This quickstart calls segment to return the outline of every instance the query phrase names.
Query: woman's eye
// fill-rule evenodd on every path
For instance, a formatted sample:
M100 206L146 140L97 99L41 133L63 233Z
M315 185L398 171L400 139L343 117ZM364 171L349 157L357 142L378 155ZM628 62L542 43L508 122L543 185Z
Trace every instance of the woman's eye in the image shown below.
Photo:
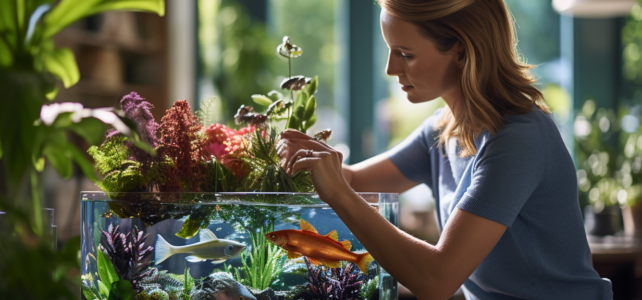
M412 55L407 55L403 53L401 53L401 56L405 59L409 59L413 57Z

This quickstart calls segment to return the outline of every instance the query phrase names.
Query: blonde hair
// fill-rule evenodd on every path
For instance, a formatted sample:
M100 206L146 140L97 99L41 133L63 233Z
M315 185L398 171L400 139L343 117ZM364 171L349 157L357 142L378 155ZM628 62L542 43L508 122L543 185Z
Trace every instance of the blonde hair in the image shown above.
M534 104L549 115L551 110L546 106L542 93L532 84L536 81L528 71L534 66L522 63L517 51L517 41L511 13L502 0L377 0L380 6L392 16L414 23L435 45L438 50L444 52L450 49L459 41L464 47L463 66L461 73L461 101L456 104L455 119L450 108L446 107L435 127L440 129L439 145L445 145L451 137L457 137L461 149L460 156L476 155L477 150L473 139L485 129L495 135L504 124L504 115L509 114L523 114L531 111Z

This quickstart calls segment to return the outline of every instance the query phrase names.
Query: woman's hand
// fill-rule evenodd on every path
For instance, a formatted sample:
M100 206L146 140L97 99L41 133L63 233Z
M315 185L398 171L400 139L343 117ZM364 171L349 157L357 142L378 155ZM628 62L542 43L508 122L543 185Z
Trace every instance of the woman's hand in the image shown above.
M289 129L281 133L281 139L277 146L278 155L282 158L282 166L290 176L301 170L305 170L310 171L312 180L316 190L323 201L328 202L337 199L336 195L351 190L343 175L343 171L342 167L343 157L342 153L325 144L320 142L305 134L295 130Z

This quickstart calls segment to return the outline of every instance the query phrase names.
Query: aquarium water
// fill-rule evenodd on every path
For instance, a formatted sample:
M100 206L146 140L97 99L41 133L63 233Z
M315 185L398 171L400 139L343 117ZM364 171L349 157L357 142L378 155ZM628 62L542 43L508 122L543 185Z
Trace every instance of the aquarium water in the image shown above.
M364 261L366 250L332 209L314 194L301 193L120 193L82 192L82 201L82 258L82 295L87 299L219 299L398 299L397 282L374 261ZM397 194L365 193L360 195L389 222L397 226L398 212ZM295 241L292 233L289 241L276 241L276 237L294 230L306 239ZM289 251L297 244L316 243L306 252ZM315 255L325 249L334 256Z

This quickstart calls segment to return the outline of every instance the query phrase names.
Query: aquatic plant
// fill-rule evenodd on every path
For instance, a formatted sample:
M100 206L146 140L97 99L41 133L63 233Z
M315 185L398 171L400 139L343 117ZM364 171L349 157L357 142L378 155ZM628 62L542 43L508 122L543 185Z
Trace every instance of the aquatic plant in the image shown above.
M191 300L190 294L192 289L195 287L195 280L193 279L189 273L189 268L187 267L187 263L185 263L185 267L183 277L183 290L181 294L180 293L180 298L183 300Z
M130 148L125 144L127 139L125 136L114 136L104 141L100 146L91 146L87 152L94 158L95 163L95 167L100 173L105 174L103 180L96 182L96 185L106 192L114 192L129 191L139 189L146 185L146 179L143 175L140 168L140 163L130 159L132 153Z
M379 281L379 275L374 276L376 277L370 279L366 282L362 283L359 293L360 297L364 299L371 299L374 295L377 290L378 285Z
M300 171L290 177L280 165L280 158L277 153L276 144L278 141L278 132L275 128L271 128L267 134L257 131L249 137L246 142L248 145L247 149L248 155L242 159L249 167L252 170L243 181L242 184L244 190L252 190L264 192L312 192L314 188L308 171Z
M113 264L108 256L102 251L97 251L97 257L98 273L100 279L96 281L97 283L97 287L93 282L93 278L86 278L83 282L81 291L87 300L95 300L93 299L103 300L134 299L134 291L131 282L127 280L120 279Z
M350 299L362 299L360 293L362 285L365 279L365 275L359 271L355 264L351 263L347 263L338 268L327 268L323 266L315 266L305 257L305 263L308 270L308 274L305 278L308 282L305 288L297 290L298 294L291 294L290 298L297 299L337 299L341 300Z
M206 172L205 169L201 163L202 159L205 136L201 131L203 126L198 118L191 111L189 104L184 100L179 100L168 110L161 120L159 131L161 145L159 150L159 154L168 156L174 163L173 170L169 171L167 182L160 186L161 191L200 191L204 189Z
M285 260L284 251L280 248L268 242L264 234L270 231L264 231L262 227L259 231L250 235L252 243L252 249L250 253L245 252L241 254L241 260L242 264L241 271L237 268L232 271L237 281L247 286L257 290L262 290L268 288L277 278L281 274L285 268ZM226 265L226 271L231 272L230 268Z
M145 246L145 240L147 236L135 226L132 231L126 234L118 232L119 226L114 226L110 224L107 231L102 231L100 246L100 250L104 252L112 263L119 278L130 282L136 292L141 292L144 288L140 285L147 280L145 279L155 274L153 269L147 267L151 264L153 246Z

